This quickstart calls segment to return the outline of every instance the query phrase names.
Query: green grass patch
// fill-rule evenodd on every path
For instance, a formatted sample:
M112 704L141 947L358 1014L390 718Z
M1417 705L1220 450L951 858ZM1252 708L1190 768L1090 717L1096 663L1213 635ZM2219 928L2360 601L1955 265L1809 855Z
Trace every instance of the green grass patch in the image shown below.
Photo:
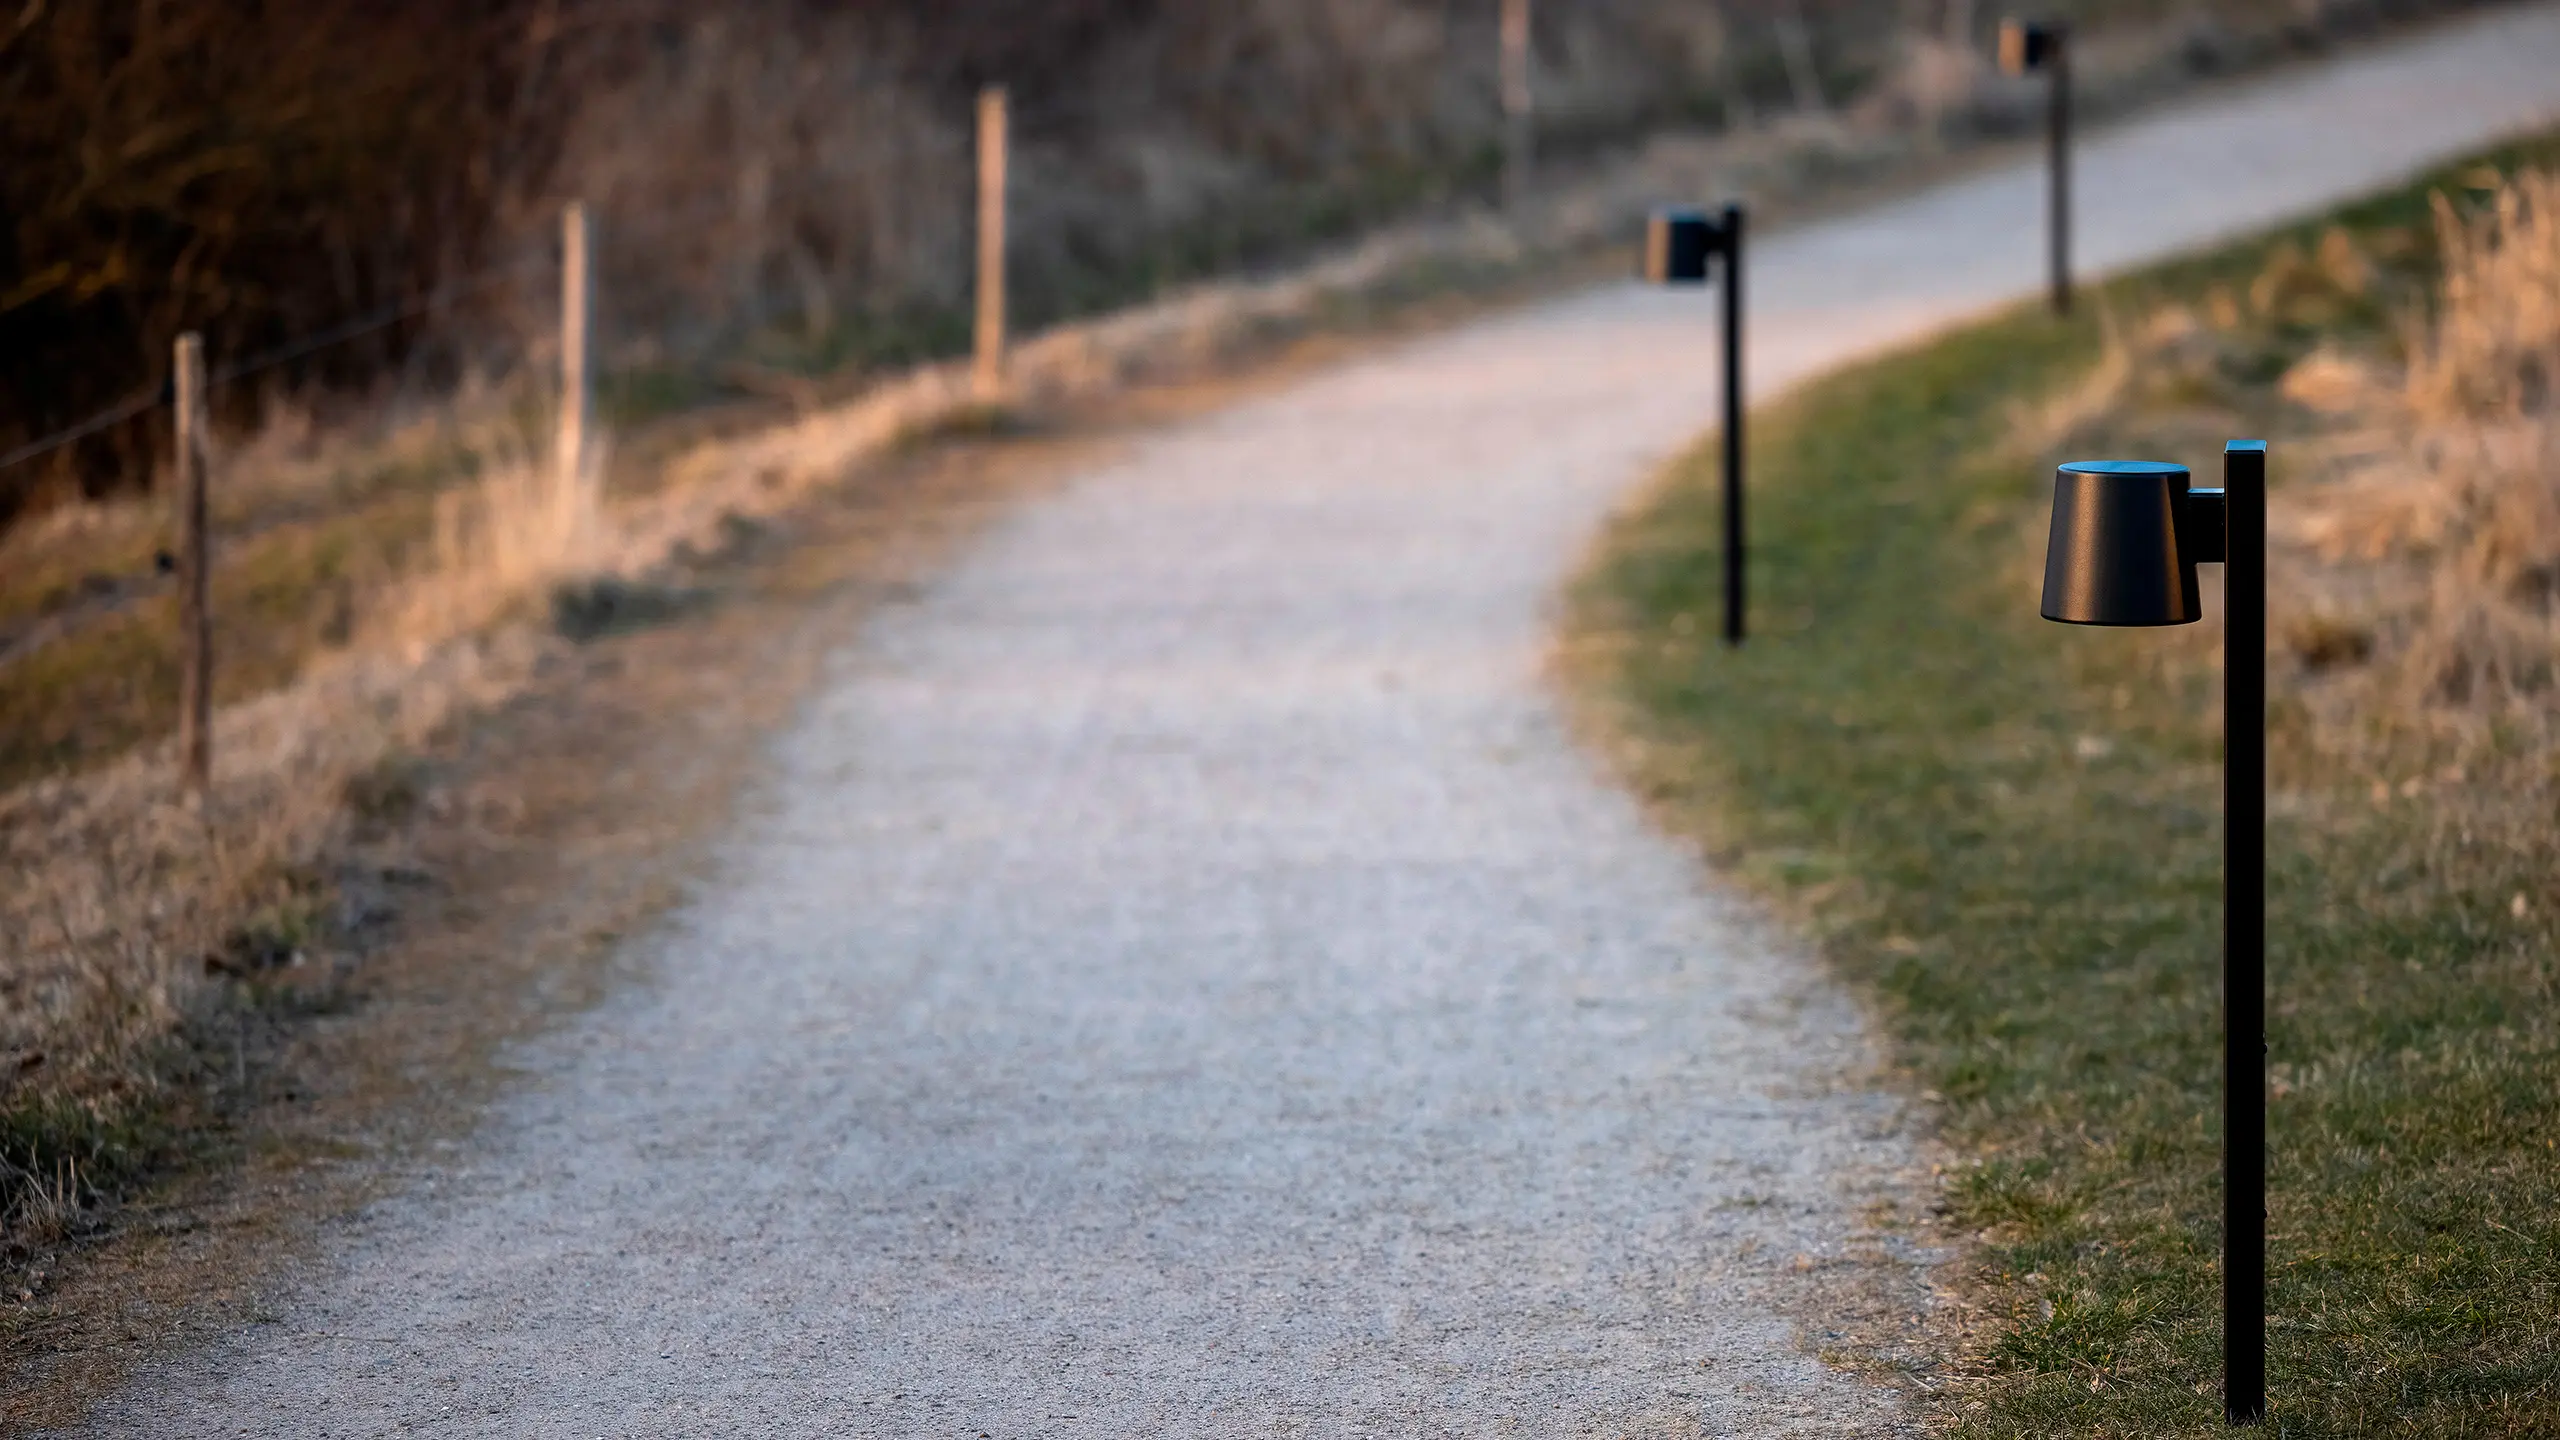
M2279 246L2313 242L2328 224L2425 237L2424 184L2285 232L2123 280L2067 324L2025 311L1811 385L1764 417L1753 489L1756 636L1738 652L1718 642L1718 499L1714 451L1703 446L1611 534L1576 607L1642 789L1816 934L1839 968L1876 999L1916 1083L1937 1093L1957 1165L1942 1200L1976 1245L1967 1263L1992 1316L1944 1416L1959 1435L2165 1436L2219 1430L2219 714L2208 638L2192 631L2090 631L2046 624L2035 613L2052 461L2016 442L2018 406L2070 387L2103 357L2102 310L2125 315L2261 275ZM2271 838L2272 1432L2292 1436L2560 1435L2560 976L2548 903L2555 846L2476 840L2421 802L2381 809L2322 771L2295 730L2274 731L2285 784ZM2484 156L2499 165L2560 157L2560 140Z

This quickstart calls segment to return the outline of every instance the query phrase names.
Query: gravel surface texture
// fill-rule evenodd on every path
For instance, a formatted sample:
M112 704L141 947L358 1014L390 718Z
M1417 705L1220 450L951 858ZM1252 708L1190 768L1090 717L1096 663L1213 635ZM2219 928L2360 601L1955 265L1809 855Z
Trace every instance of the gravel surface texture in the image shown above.
M645 979L512 1061L523 1073L480 1130L324 1243L275 1300L272 1321L156 1363L96 1413L94 1433L149 1436L1252 1435L1867 1435L1905 1428L1893 1394L1826 1368L1801 1350L1782 1289L1857 1247L1864 1205L1909 1184L1915 1148L1901 1101L1873 1087L1859 1012L1796 950L1760 930L1572 744L1541 674L1552 595L1610 506L1713 418L1713 299L1608 287L1393 350L1167 433L1000 523L924 591L848 639L827 688L775 750L762 797L718 853L718 878L645 944ZM2148 258L2344 196L2549 114L2560 89L2560 11L2535 7L2200 104L2094 139L2081 158L2084 254L2094 268ZM1762 392L2040 286L2040 169L2029 163L1765 242L1754 269L1754 386ZM1876 1283L1922 1294L1908 1265Z

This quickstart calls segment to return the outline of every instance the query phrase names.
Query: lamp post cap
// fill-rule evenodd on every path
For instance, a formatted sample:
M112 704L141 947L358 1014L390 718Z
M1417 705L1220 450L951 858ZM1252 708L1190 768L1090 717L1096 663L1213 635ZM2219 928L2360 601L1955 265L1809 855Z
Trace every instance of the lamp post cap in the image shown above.
M2060 473L2115 476L2145 476L2176 477L2190 474L2188 467L2170 462L2139 460L2086 460L2065 462L2056 467Z

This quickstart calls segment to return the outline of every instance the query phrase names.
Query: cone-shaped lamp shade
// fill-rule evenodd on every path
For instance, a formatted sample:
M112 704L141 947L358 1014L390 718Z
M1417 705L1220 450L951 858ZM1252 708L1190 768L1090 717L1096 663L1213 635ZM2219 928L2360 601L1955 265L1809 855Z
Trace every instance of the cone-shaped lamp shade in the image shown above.
M2044 618L2067 623L2112 626L2162 626L2188 624L2202 618L2196 568L2199 560L2221 558L2197 553L2202 546L2183 546L2180 519L2187 502L2190 474L2184 466L2148 461L2068 462L2057 469L2042 605Z
M1654 212L1648 219L1643 278L1655 284L1704 284L1708 278L1710 257L1716 246L1716 222L1700 209L1667 209Z

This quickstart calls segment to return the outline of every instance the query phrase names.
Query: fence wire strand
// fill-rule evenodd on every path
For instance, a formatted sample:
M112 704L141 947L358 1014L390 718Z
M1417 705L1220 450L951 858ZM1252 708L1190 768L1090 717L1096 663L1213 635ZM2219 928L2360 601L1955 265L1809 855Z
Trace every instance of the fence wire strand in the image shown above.
M204 381L208 390L267 371L382 330L505 283L554 259L548 248L537 248L515 259L377 311L208 372ZM174 398L174 378L165 378L156 385L71 426L0 453L0 469L6 469L53 452L138 417Z

